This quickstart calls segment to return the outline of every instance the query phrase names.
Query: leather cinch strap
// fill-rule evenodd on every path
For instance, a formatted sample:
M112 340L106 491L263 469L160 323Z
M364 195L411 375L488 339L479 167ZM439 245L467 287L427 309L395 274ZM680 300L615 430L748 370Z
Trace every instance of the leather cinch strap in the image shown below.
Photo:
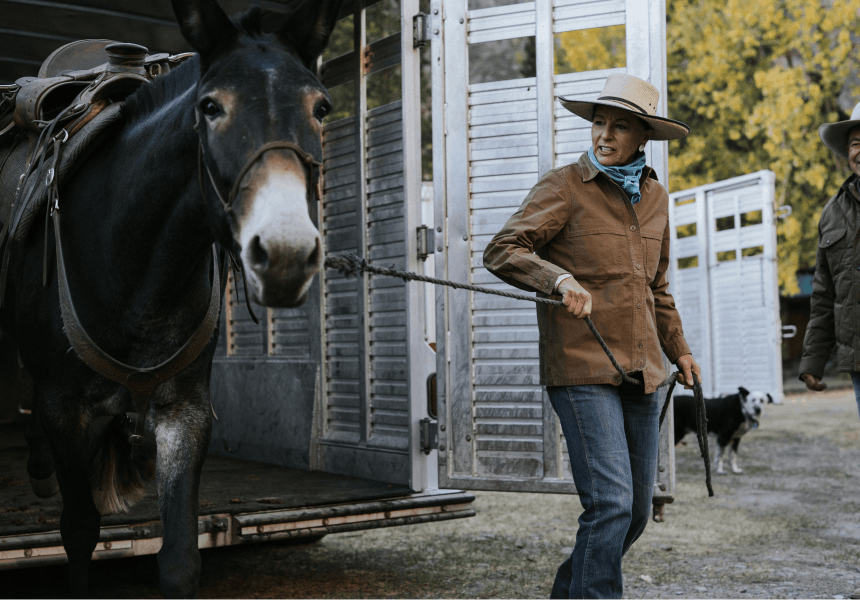
M217 250L213 244L213 278L209 304L203 320L189 340L172 356L155 367L139 368L125 364L115 359L102 350L87 334L75 310L68 285L61 240L59 208L55 205L51 213L54 226L61 311L66 335L75 351L88 366L101 375L127 387L135 397L136 401L145 400L156 386L173 377L197 358L209 342L216 327L220 311L220 274Z

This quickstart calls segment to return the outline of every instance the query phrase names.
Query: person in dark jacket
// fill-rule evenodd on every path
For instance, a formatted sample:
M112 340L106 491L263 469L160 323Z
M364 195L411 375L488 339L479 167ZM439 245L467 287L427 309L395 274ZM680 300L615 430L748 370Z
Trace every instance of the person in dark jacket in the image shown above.
M850 120L821 125L819 135L826 146L839 156L846 159L853 173L824 207L819 222L819 239L813 288L810 320L806 331L800 369L800 378L811 391L823 391L827 386L822 380L824 369L835 348L837 369L841 372L850 372L860 411L860 304L856 290L860 283L860 246L857 242L860 225L860 108L860 102L853 110Z
M822 391L828 387L822 380L824 368L835 347L838 371L850 373L859 410L860 406L860 300L857 296L856 286L860 284L860 246L857 242L860 233L860 103L857 103L848 121L824 124L819 129L819 135L826 146L839 156L847 160L853 174L847 178L837 193L824 207L819 222L819 239L813 288L810 320L806 331L800 369L800 378L811 391ZM860 599L860 587L848 596L853 599Z

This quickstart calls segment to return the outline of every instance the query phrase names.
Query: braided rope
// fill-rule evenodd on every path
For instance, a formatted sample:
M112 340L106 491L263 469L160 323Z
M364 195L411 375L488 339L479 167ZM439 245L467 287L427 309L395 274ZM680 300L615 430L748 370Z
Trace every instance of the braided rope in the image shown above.
M392 277L408 281L417 281L526 301L556 306L565 306L562 301L494 289L426 276L412 272L399 270L395 266L383 267L372 265L366 260L351 253L346 252L325 257L325 267L337 270L347 278L356 277L363 272ZM694 373L694 395L696 399L697 427L697 440L705 463L707 488L710 496L714 495L711 483L710 463L707 434L707 421L703 393L698 379ZM644 382L630 377L618 362L589 317L585 317L584 321L595 338L624 382L643 387ZM663 423L679 372L675 372L667 377L658 387L670 386L659 419L659 427Z

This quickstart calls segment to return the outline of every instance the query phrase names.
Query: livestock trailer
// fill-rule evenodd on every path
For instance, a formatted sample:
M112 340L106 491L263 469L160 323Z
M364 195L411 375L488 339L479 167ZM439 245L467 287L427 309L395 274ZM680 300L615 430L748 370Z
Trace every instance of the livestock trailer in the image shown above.
M254 323L245 307L242 282L229 278L212 376L213 432L200 490L199 546L204 548L473 516L471 489L575 493L563 437L545 392L538 385L537 322L532 304L366 274L353 278L325 269L314 282L306 305L291 309L253 308L261 323ZM630 73L652 82L663 92L659 114L665 116L665 0L540 0L516 3L488 0L384 0L347 0L331 45L320 64L320 76L336 100L336 112L324 128L324 199L313 210L328 253L354 252L378 264L504 289L482 266L482 249L545 170L574 161L590 146L589 124L559 107L555 96L593 98L611 73ZM38 4L19 0L0 0L0 6L24 3L22 10L4 11L4 81L32 73L58 43L78 38L114 37L156 49L185 50L166 0L143 5L123 0L102 8L99 2ZM0 569L66 561L58 532L59 498L38 501L27 486L21 416L29 407L29 382L16 365L15 349L0 340L1 387L0 488ZM161 544L154 488L131 513L105 516L95 559L155 553ZM661 434L659 471L655 483L655 515L675 492L671 410ZM614 50L604 64L575 65L558 57L580 35L608 43ZM667 143L651 142L646 152L661 181L667 182ZM432 160L432 192L422 204L422 146L425 164ZM261 3L274 25L291 3L269 0ZM238 10L255 3L227 0L224 8ZM422 112L433 116L422 143Z
M790 206L775 208L775 174L767 169L758 172L671 193L669 214L671 233L670 279L677 306L685 326L685 335L702 368L704 395L710 397L736 393L740 386L770 394L776 404L784 398L781 347L782 337L793 337L792 328L781 326L777 274L777 252L776 219L790 214Z

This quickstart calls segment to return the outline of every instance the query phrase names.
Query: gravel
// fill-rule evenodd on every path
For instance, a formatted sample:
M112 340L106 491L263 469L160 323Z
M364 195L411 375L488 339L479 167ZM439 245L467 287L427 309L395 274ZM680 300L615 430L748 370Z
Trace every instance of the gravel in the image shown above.
M677 448L677 486L675 503L666 507L666 523L651 523L624 560L625 598L847 598L860 584L860 442L857 406L849 390L790 396L783 405L767 406L759 428L747 435L740 444L741 475L714 476L715 498L708 498L704 483L704 471L694 442ZM395 597L527 598L548 596L556 569L573 547L580 507L576 496L476 492L476 518L328 536L319 542L303 546L276 543L205 550L202 555L201 597L318 597L322 598ZM157 566L154 556L92 563L93 597L159 597ZM4 597L64 597L65 567L51 567L2 572Z

